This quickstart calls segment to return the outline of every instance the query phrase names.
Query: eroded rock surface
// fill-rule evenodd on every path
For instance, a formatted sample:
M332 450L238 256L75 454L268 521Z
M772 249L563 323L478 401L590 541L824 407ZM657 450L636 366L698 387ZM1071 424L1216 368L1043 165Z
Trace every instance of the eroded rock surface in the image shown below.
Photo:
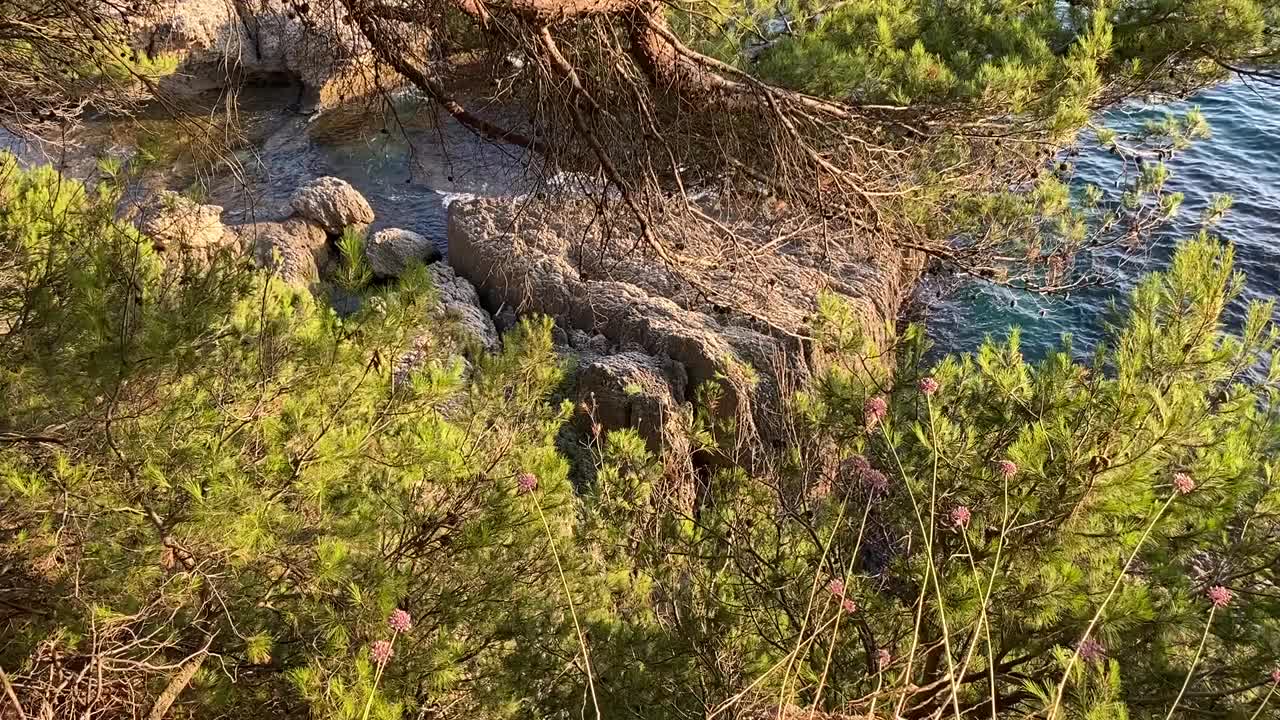
M312 109L323 109L366 94L382 85L394 84L394 75L375 62L365 40L353 27L333 22L311 22L311 18L340 18L342 10L336 0L312 0L305 15L298 15L282 0L173 0L162 4L152 16L139 18L135 35L136 47L152 56L172 52L180 57L177 72L163 84L166 91L187 94L234 86L241 82L281 85L296 82L302 86L302 105Z
M311 180L297 190L290 201L290 207L297 216L316 223L329 235L340 235L346 227L351 226L361 229L374 221L375 216L367 200L349 182L329 175Z
M888 246L878 246L849 235L836 242L782 226L766 230L742 229L742 235L723 236L721 227L693 225L674 220L654 224L653 232L669 258L663 259L627 224L604 229L589 203L570 201L554 208L520 207L514 199L481 199L455 203L450 207L449 256L454 269L477 286L485 306L552 315L562 327L605 336L615 346L631 347L652 357L666 357L684 369L690 390L707 381L721 384L724 394L721 410L735 415L741 429L764 439L777 438L783 429L780 397L806 384L821 361L808 337L821 292L840 294L863 322L866 334L878 347L886 347L892 322L921 265L921 258Z
M238 239L221 221L223 207L199 204L175 192L163 190L149 198L138 211L137 217L139 229L152 240L156 248L162 252L175 252L205 260L221 248L235 245Z
M292 218L279 222L264 222L241 225L236 228L244 247L252 250L254 260L259 266L275 271L288 282L309 283L318 279L319 268L324 266L329 258L328 238L321 226L301 218Z
M632 351L609 355L585 356L579 365L575 392L577 403L587 408L591 419L608 428L633 428L644 438L650 451L659 457L667 447L684 442L683 438L671 431L670 422L684 412L688 382L683 366L665 357L656 357L639 352Z
M480 305L480 299L475 289L469 281L457 275L450 266L442 263L435 263L427 267L439 296L442 319L453 321L463 340L489 352L496 352L500 347L498 334L491 317Z

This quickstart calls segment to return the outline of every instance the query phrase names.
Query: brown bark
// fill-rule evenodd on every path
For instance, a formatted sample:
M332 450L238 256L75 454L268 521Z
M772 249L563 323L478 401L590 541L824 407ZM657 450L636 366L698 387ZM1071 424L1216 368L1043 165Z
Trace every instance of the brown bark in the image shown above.
M625 18L631 55L655 85L694 98L705 100L708 96L741 97L751 91L740 83L728 80L695 64L674 44L668 41L663 32L666 26L658 8L646 3L629 11Z
M147 720L162 720L174 702L190 682L203 663L207 656L207 652L201 651L187 660L169 682L156 700L147 716Z
M343 0L344 5L361 31L369 41L375 54L435 101L460 123L487 139L521 146L544 155L548 152L547 146L542 142L499 126L473 114L447 92L440 81L415 65L412 60L398 52L399 44L379 26L378 20L366 13L357 0ZM475 0L459 0L464 4Z
M455 4L464 12L476 18L482 18L494 12L509 13L536 25L550 24L566 20L617 14L631 10L641 4L640 0L505 0L498 2L491 2L484 0L454 0Z

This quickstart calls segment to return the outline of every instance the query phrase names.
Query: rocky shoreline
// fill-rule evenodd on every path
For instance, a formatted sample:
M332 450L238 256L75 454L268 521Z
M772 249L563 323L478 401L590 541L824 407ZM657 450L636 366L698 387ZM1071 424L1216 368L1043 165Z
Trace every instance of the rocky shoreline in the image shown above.
M368 200L344 178L320 176L301 183L275 217L223 222L223 207L199 204L167 190L148 198L134 217L160 249L200 258L229 247L290 282L323 288L340 260L336 242L347 227L367 234L364 252L375 277L391 282L413 263L426 263L440 293L440 316L451 320L464 340L459 347L492 351L501 348L501 336L522 314L553 317L558 343L576 370L570 386L581 429L635 427L653 452L681 464L688 463L687 437L701 389L711 382L718 387L715 414L733 422L746 441L778 442L787 430L783 404L793 391L804 387L824 365L823 351L811 336L822 294L838 296L863 329L869 364L889 364L876 348L890 348L894 324L922 269L924 258L847 228L843 235L788 222L784 211L765 228L758 220L736 222L709 204L693 210L683 203L655 209L646 237L624 209L602 214L598 198L563 193L554 199L525 196L457 200L448 205L447 244L396 224L413 224L409 218L377 218ZM373 59L358 34L316 36L308 15L337 9L322 2L304 8L277 0L254 5L220 0L177 0L160 16L141 19L134 39L145 53L173 53L179 68L162 89L178 94L282 81L301 86L303 110L324 111L395 82Z
M431 239L403 228L385 227L367 237L365 257L376 276L391 282L413 263L426 263L440 294L439 315L460 331L460 348L493 351L501 347L501 335L523 315L545 315L555 319L557 342L575 370L570 386L582 429L634 427L654 452L671 462L688 463L687 434L702 384L716 383L721 391L714 412L735 422L745 438L775 442L786 432L782 403L791 392L804 387L823 364L822 351L809 335L820 293L833 293L855 312L872 347L888 347L894 320L921 269L921 257L892 248L842 242L836 247L799 233L750 257L731 257L718 239L675 216L653 227L658 238L712 261L677 271L638 247L634 229L622 220L609 227L595 220L595 206L587 199L480 198L453 202L449 208L447 261ZM172 192L160 193L138 213L139 224L160 249L201 256L226 248L251 255L256 263L290 282L319 288L337 266L337 240L347 227L362 231L375 221L374 211L356 189L340 178L320 177L298 188L290 202L288 216L268 221L223 226L221 207L194 203Z

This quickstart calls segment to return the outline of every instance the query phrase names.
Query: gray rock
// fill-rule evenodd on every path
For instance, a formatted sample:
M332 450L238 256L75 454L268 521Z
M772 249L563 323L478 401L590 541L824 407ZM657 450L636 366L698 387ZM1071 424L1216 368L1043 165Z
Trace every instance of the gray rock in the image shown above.
M586 348L590 351L597 354L607 354L611 349L611 344L608 338L598 333L591 336L587 342Z
M367 200L345 180L330 176L314 179L297 190L290 201L290 207L296 215L316 223L329 235L340 235L347 226L354 226L361 229L374 221L374 214Z
M673 504L685 512L692 511L696 493L693 483L695 475L690 464L690 447L691 407L687 404L688 378L682 365L665 356L654 356L639 352L626 352L610 355L586 355L580 360L575 379L575 396L580 431L591 433L622 428L633 428L644 440L648 450L671 470L655 490L661 496L660 502Z
M318 225L299 218L292 218L281 222L264 222L247 224L237 228L242 244L252 250L255 261L259 266L275 271L286 281L300 283L311 283L319 277L318 269L327 263L329 254L326 233Z
M353 25L331 22L310 22L294 13L284 0L255 0L251 3L222 0L176 0L156 4L134 21L133 47L150 54L171 53L179 57L178 71L161 82L166 93L194 94L214 89L232 87L242 82L279 84L284 79L299 83L305 108L318 111L378 90L393 88L403 80L375 61L367 42ZM339 18L341 9L338 0L311 0L310 18Z
M221 221L222 207L214 205L200 205L172 191L161 190L144 204L137 216L139 229L150 238L157 249L163 251L207 253L235 243L235 236L229 232Z
M557 324L552 327L551 334L553 345L561 349L573 347L573 341L569 334L564 328Z
M486 201L453 203L450 210L449 239L450 261L460 274L474 281L489 306L512 305L524 311L548 314L567 327L602 335L618 345L635 343L653 355L665 355L684 365L691 383L716 382L724 386L726 397L718 409L741 420L740 427L749 430L760 425L749 419L756 385L759 378L724 335L718 322L711 315L685 309L668 298L652 296L636 285L618 281L584 280L565 254L542 251L519 239L513 241L511 232L498 226ZM785 356L779 341L760 334L758 343L775 346L779 356ZM804 373L803 356L794 352L791 359L799 361L795 373ZM777 413L775 408L761 417Z
M439 251L428 238L415 232L398 228L386 228L377 231L370 236L365 246L365 253L373 272L380 277L399 277L411 262L416 261L425 264L433 262L440 258Z
M463 340L488 352L496 352L500 347L498 333L490 316L480 305L480 299L474 287L464 277L459 277L448 264L436 263L427 267L439 296L442 319L452 321Z
M595 421L607 428L633 428L644 438L651 452L660 457L671 443L664 435L667 419L679 413L686 396L688 379L682 366L668 358L632 352L613 355L587 356L578 367L576 391L576 400L580 407L585 403Z
M512 307L504 306L494 315L494 320L495 326L500 333L506 333L517 325L519 321L518 316Z
M591 335L602 335L611 347L636 348L653 357L667 357L684 367L690 388L706 383L717 383L723 392L715 410L736 420L747 441L753 435L769 442L786 433L782 400L792 389L804 387L825 359L807 338L821 292L837 293L863 321L863 329L872 346L887 348L891 323L920 269L921 256L847 232L840 244L828 242L798 220L792 227L778 221L765 228L743 221L724 233L725 223L701 224L674 207L666 220L650 224L651 232L666 249L678 248L694 261L674 264L652 252L625 217L602 222L592 203L557 199L555 207L538 207L498 198L454 202L449 208L448 253L456 272L473 281L487 307L514 306L517 311L550 314L559 326L587 334L570 333L569 344L583 352L595 352ZM868 353L868 364L892 362L888 353ZM767 252L749 251L752 246L772 248Z

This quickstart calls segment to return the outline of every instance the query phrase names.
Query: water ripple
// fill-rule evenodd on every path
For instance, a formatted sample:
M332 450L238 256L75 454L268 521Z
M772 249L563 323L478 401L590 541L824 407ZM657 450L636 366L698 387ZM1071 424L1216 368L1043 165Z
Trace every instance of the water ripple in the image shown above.
M1144 272L1166 268L1177 242L1195 232L1199 217L1214 193L1231 193L1235 204L1224 220L1214 228L1214 234L1236 246L1237 268L1247 274L1248 291L1228 309L1228 323L1238 328L1248 301L1276 298L1280 286L1280 88L1250 87L1238 82L1213 89L1186 103L1145 109L1120 108L1102 118L1107 125L1121 130L1136 128L1146 120L1193 105L1200 106L1213 131L1209 139L1200 141L1168 162L1173 174L1168 187L1186 194L1180 218L1156 238L1142 256L1124 266L1115 285L1050 299L980 284L967 284L940 298L929 282L922 287L927 326L939 352L972 351L987 336L1003 339L1013 325L1021 329L1024 356L1039 359L1059 344L1064 334L1071 334L1076 352L1086 353L1103 339L1112 301L1121 301ZM1083 148L1076 162L1076 181L1110 188L1123 170L1118 158L1096 148Z

